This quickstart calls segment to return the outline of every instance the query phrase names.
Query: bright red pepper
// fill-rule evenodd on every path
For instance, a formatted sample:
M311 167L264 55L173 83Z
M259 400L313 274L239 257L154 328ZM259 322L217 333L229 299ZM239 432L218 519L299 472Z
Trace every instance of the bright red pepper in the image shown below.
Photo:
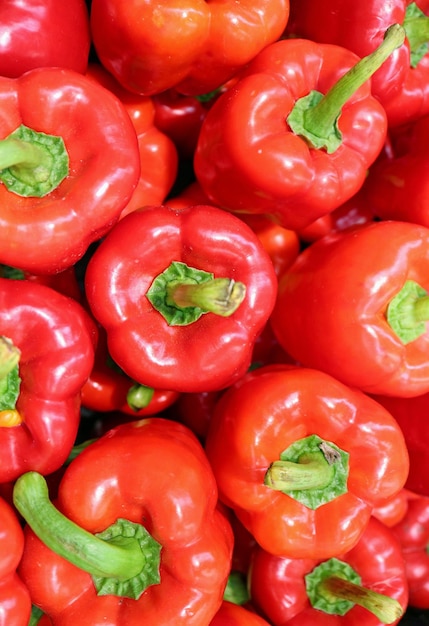
M202 125L194 159L195 175L210 201L223 208L238 213L266 213L287 229L297 230L307 227L317 219L337 208L356 193L364 182L368 167L372 164L383 147L387 131L386 114L378 100L372 95L369 76L403 39L403 29L396 24L389 32L375 56L362 60L348 49L303 39L278 40L259 53L241 74L235 84L219 97L209 111Z
M429 333L426 328L429 282L429 229L415 224L395 221L380 221L326 236L307 247L280 279L277 303L270 319L275 334L282 348L304 366L321 369L347 384L373 394L413 397L429 391L429 363L428 359Z
M67 468L60 484L56 508L46 500L43 478L39 474L29 473L19 477L14 489L14 503L28 523L25 529L25 551L18 571L31 592L33 602L50 616L55 626L104 624L108 626L140 626L143 622L155 626L207 626L221 605L231 562L232 530L225 516L217 508L217 486L203 449L189 429L178 423L160 418L145 418L116 428L84 449ZM111 544L105 534L119 530L117 524L124 528L128 541L120 548L121 538Z
M139 96L126 90L98 63L90 63L86 75L114 93L120 100L129 114L137 135L140 155L141 170L139 180L130 200L121 212L120 218L136 209L146 205L161 204L170 192L175 181L178 171L178 152L172 139L156 126L155 119L156 108L153 100L149 97Z
M425 496L413 497L408 498L408 505L406 513L398 523L392 527L392 531L400 543L405 561L405 565L409 591L409 605L416 608L429 609L429 555L428 551L429 541L429 498Z
M406 146L403 141L398 151L389 158L381 159L371 167L366 181L363 187L363 191L366 203L377 218L384 220L406 221L429 227L429 218L427 208L427 201L429 197L428 181L429 177L429 158L427 152L427 143L429 139L429 115L425 115L412 124L406 126Z
M137 384L121 370L112 360L108 352L106 334L103 328L99 328L94 367L81 390L81 397L82 405L90 410L102 413L118 411L134 418L158 414L174 403L181 394L177 392L165 389L154 389Z
M109 353L122 370L138 383L151 387L184 392L195 392L216 390L227 386L242 376L250 365L254 342L269 318L276 297L277 281L271 260L254 232L237 217L214 207L200 205L176 211L165 206L151 207L131 213L117 223L91 257L86 271L85 288L88 302L94 316L107 331Z
M381 626L385 624L397 624L405 611L408 601L408 588L402 550L392 531L372 517L355 547L333 559L322 561L318 559L292 559L270 554L260 548L254 550L250 567L249 582L250 594L255 605L267 618L273 626L334 626L343 624L347 626Z
M12 507L0 497L0 626L27 626L31 611L31 604L30 593L16 572L24 550L24 534L17 516Z
M408 471L408 456L403 434L393 417L380 405L360 391L349 388L323 372L279 364L255 370L244 377L222 395L211 418L205 448L217 480L221 500L235 511L238 518L263 548L270 552L296 558L329 558L352 548L359 539L374 508L403 487Z
M2 106L0 127L0 166L1 170L0 201L2 208L0 222L0 262L37 274L56 273L74 264L84 255L90 244L105 234L118 219L122 210L129 200L137 183L140 170L140 159L135 129L119 98L79 73L59 68L43 68L30 71L16 79L0 78L0 99Z
M26 281L18 281L0 278L0 291L1 378L0 385L0 482L12 481L27 470L35 470L45 474L53 472L64 463L75 441L80 421L80 391L93 366L96 328L80 304L48 287Z
M221 86L268 44L278 39L284 31L289 15L289 0L248 0L238 3L230 1L222 2L199 2L188 0L175 0L164 3L150 1L143 4L138 0L132 0L125 3L120 0L92 0L90 17L93 44L101 62L126 89L145 95L152 95L173 87L182 93L190 95L206 94Z
M429 112L429 88L428 21L429 2L425 0L368 0L364 6L356 3L352 4L346 0L329 0L322 2L315 0L299 0L291 4L291 12L287 27L287 33L294 36L303 37L322 43L344 46L361 57L368 55L380 44L387 28L395 23L403 24L406 34L405 41L374 74L371 80L373 93L386 110L389 126L401 124Z
M60 67L84 73L88 63L91 42L88 10L85 0L69 0L65 3L54 0L2 0L0 11L0 76L17 78L27 71L42 67Z
M429 392L413 397L404 397L373 395L374 399L385 407L394 417L402 429L409 453L410 459L410 468L405 487L414 492L429 497L429 479L427 469L427 464L429 452L429 423L428 419L429 403Z
M244 607L228 601L224 601L209 626L270 626L268 622L260 616Z

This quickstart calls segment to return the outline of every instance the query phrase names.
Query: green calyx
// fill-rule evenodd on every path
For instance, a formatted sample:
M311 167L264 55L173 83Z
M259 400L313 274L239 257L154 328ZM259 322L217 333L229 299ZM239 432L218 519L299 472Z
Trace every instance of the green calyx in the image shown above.
M415 2L411 2L406 8L405 17L403 24L410 48L410 66L415 69L418 64L427 53L429 49L429 17L419 8Z
M164 318L170 326L194 324L203 314L210 312L225 317L232 315L240 305L245 296L246 289L244 284L228 278L215 278L213 274L202 270L191 267L181 262L173 261L170 266L155 278L146 295L152 305Z
M426 322L429 321L429 295L419 284L409 279L398 293L390 302L387 308L386 318L389 325L393 331L399 338L403 344L408 344L426 333Z
M21 125L7 137L0 141L0 179L9 191L24 197L42 197L56 189L69 172L69 159L63 138L35 131L25 126Z
M321 439L318 435L311 435L293 443L281 453L280 460L272 463L265 474L264 483L267 487L282 492L314 510L320 506L347 492L347 482L349 470L349 454L334 444Z
M361 59L324 95L315 91L297 100L287 119L287 123L293 132L304 139L312 149L325 149L329 153L335 152L340 146L342 142L342 136L338 126L338 122L342 108L354 93L376 72L395 49L402 45L405 39L405 30L400 24L394 24L387 29L383 42L369 55Z
M9 338L0 335L0 411L11 409L15 409L16 402L19 396L21 380L19 374L19 367L20 351Z
M361 584L361 579L357 572L347 563L336 558L332 558L316 566L305 578L307 595L311 604L314 608L329 614L344 616L353 606L358 605L368 610L383 624L391 624L397 621L403 615L403 609L397 600L364 587Z
M151 401L154 395L154 389L150 387L140 384L136 383L129 388L127 395L127 403L130 408L136 412L143 408L147 407Z
M156 542L142 525L121 518L102 532L95 535L83 529L67 518L50 502L46 480L38 472L27 472L19 477L14 486L13 497L14 505L32 530L47 547L60 556L91 575L98 595L113 595L138 599L148 587L160 583L160 544Z

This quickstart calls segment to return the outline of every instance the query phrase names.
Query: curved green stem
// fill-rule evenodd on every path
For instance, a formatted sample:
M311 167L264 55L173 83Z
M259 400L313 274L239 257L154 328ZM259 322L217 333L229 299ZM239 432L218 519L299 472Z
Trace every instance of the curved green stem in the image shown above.
M127 395L127 403L132 410L137 411L148 406L152 399L154 395L154 389L150 387L140 384L136 383L129 388Z
M12 134L0 141L0 179L9 191L24 197L43 197L55 189L68 174L69 170L69 161L63 138L35 131L21 124Z
M417 67L418 63L428 51L429 47L429 17L417 6L414 1L407 6L403 25L410 48L410 64L412 68Z
M47 484L43 476L36 472L27 472L18 478L15 484L13 494L14 505L34 532L47 547L79 568L91 574L99 594L103 595L112 593L134 598L139 597L148 586L159 582L159 555L161 547L147 532L143 526L119 518L114 524L98 535L94 535L83 529L67 518L50 502Z
M341 145L342 139L337 123L339 116L344 105L351 97L381 66L395 49L402 45L405 39L405 30L400 24L394 24L387 29L383 42L369 55L361 59L324 95L315 91L297 101L287 119L289 125L294 133L301 136L314 148L326 148L328 153L332 153Z

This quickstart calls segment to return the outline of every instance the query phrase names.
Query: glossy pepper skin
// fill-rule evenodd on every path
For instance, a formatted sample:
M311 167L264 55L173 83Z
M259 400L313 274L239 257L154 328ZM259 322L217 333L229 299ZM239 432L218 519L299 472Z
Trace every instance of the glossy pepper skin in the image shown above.
M224 601L217 613L208 626L269 626L269 623L259 615L240 605L228 601Z
M91 575L49 550L27 525L25 531L25 551L18 571L29 588L34 603L50 616L54 626L70 626L78 621L84 626L103 624L110 626L140 626L143 621L154 626L180 625L207 626L220 606L229 571L232 549L232 532L225 516L217 510L217 487L204 451L191 431L176 422L159 418L148 418L117 427L88 447L68 466L61 481L56 506L71 520L91 533L98 533L121 517L143 525L162 548L160 555L160 582L149 586L138 599L109 594L97 595Z
M22 556L24 548L24 534L15 511L4 499L0 497L0 619L0 626L24 626L28 624L31 611L31 604L30 593L16 571Z
M55 0L2 0L0 11L0 76L15 78L32 69L52 66L61 67L84 73L87 67L91 43L88 8L84 0L71 0L65 3L60 3Z
M199 205L176 211L165 206L149 207L130 213L116 225L94 253L88 264L85 280L85 291L93 315L106 330L110 355L126 374L142 385L182 392L210 391L226 387L245 373L250 364L254 342L268 320L276 297L277 281L271 260L254 232L238 218L215 207ZM149 290L159 276L174 263L184 264L194 269L212 273L215 278L228 278L229 288L240 284L245 286L245 296L235 311L228 317L209 311L191 323L180 325L169 323L149 299ZM175 304L171 310L182 313L193 308L185 303L183 307Z
M393 417L380 405L359 391L349 388L325 373L315 370L278 364L259 368L248 374L223 394L214 410L206 437L205 448L217 480L221 500L235 511L238 518L264 549L271 553L296 558L330 558L352 548L360 538L374 507L403 488L408 471L408 456L402 432ZM283 491L266 482L274 464L294 442L306 441L312 434L348 453L348 467L344 477L348 482L340 492L330 493L331 478L316 485L308 482L304 495L317 496L316 501L304 501L296 486L298 477L295 473L300 471L305 458L316 460L316 456L304 450L288 463L283 473L287 481L292 470L290 481ZM339 462L320 455L320 460L335 471ZM315 466L315 477L320 478L323 464Z
M406 134L406 144L400 136L401 143L396 150L394 145L392 155L379 160L369 170L367 179L363 187L363 193L367 205L378 219L404 221L419 224L429 228L429 218L427 208L427 199L429 195L428 179L429 167L429 159L427 153L427 142L429 138L429 115L423 115L418 120L404 127Z
M56 470L65 462L75 441L80 421L80 391L93 366L96 329L88 315L78 303L46 286L24 281L19 281L0 278L0 335L10 341L20 352L18 367L20 381L16 402L12 402L9 394L11 385L2 380L2 407L0 425L0 447L2 462L0 468L0 483L12 481L25 471L34 470L47 474Z
M305 576L312 572L322 561L315 559L293 559L272 555L258 547L253 551L249 575L249 586L251 595L256 606L273 626L313 626L356 626L361 623L367 626L381 626L385 623L396 624L407 607L408 593L404 562L400 545L390 529L374 518L371 518L360 540L355 547L339 556L338 559L350 566L361 578L361 586L393 599L395 604L396 618L384 621L359 604L353 602L344 615L327 613L322 609L312 607L306 587Z
M419 225L397 221L381 221L329 235L307 247L280 279L276 305L270 319L275 334L283 349L303 365L323 370L347 384L372 394L411 397L429 392L429 364L427 358L429 336L425 324L425 289L429 289L429 229ZM413 301L410 295L410 309L402 315L400 307L396 309L398 316L396 324L389 313L407 288L421 284L421 290ZM414 339L402 335L398 324L404 328L418 331ZM421 319L414 317L414 311L420 306Z
M424 18L429 13L429 2L425 0L371 0L363 5L352 5L346 0L331 0L321 3L314 0L300 0L291 3L291 12L287 27L288 34L313 40L320 43L332 44L346 47L361 57L369 55L382 40L386 30L392 23L399 23L406 27L407 36L403 44L393 52L383 65L372 77L372 91L386 110L389 126L393 127L416 119L429 110L429 92L427 88L429 72L429 57L427 53L427 35L424 44L421 40L414 42L408 21L413 17L409 13L413 7L422 12ZM426 45L415 67L412 61L412 56L422 44Z
M429 609L429 556L428 552L429 538L429 498L425 496L410 496L406 512L400 521L392 527L392 531L400 543L404 557L409 591L409 605L416 608Z
M141 168L139 180L130 200L121 212L120 219L132 211L143 206L163 203L172 188L178 173L178 152L172 139L156 125L156 108L152 98L133 94L125 89L98 63L90 63L87 70L86 75L106 88L117 96L128 113L134 126L138 141Z
M105 234L118 219L122 210L129 200L137 183L140 171L140 159L136 134L130 118L119 99L107 90L79 73L59 68L43 68L30 71L16 79L0 78L0 100L3 113L0 122L0 138L6 138L21 125L42 133L62 138L68 158L66 177L48 193L41 197L19 195L0 183L0 201L2 208L0 223L0 262L37 274L56 273L73 265L83 256L90 244Z
M125 3L120 0L93 0L90 15L92 38L99 60L126 89L145 95L153 95L174 87L180 92L189 95L205 94L219 87L250 61L261 49L281 36L287 23L289 12L289 0L247 0L238 4L230 1L209 3L186 0L173 0L162 3L150 1L143 4L137 0Z
M279 40L268 46L253 59L233 86L220 96L208 112L202 125L194 158L195 175L203 190L213 203L225 209L238 213L261 213L270 215L285 228L300 230L335 209L356 193L363 183L369 166L378 155L386 138L387 122L384 110L371 93L370 82L366 81L342 107L338 125L342 138L340 145L330 152L303 138L300 131L293 131L290 123L286 121L302 99L315 90L324 95L360 58L346 48L321 44L305 39Z

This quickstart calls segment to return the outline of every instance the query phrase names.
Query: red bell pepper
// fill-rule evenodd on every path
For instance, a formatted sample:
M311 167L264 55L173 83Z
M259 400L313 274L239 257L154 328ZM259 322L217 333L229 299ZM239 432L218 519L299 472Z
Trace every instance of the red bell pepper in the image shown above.
M90 258L85 277L85 289L89 305L95 318L106 329L109 353L122 370L136 382L150 387L185 392L211 391L226 387L245 373L250 364L254 342L268 320L275 301L277 281L271 260L254 232L237 217L211 206L195 206L176 211L165 206L158 206L132 212L117 223Z
M344 0L329 0L322 2L315 0L301 0L291 3L291 12L286 31L288 35L307 38L320 43L332 44L346 47L361 57L368 55L380 44L387 28L394 23L399 23L405 28L406 40L386 61L380 69L375 72L372 78L372 91L386 110L389 126L401 124L429 112L429 57L428 53L429 33L429 2L425 0L368 0L364 6Z
M250 61L259 51L282 35L289 17L289 0L249 0L242 2L201 3L189 0L177 0L164 3L150 1L143 4L138 0L133 0L125 3L120 0L92 0L90 15L92 38L97 55L101 62L127 90L146 95L153 95L174 87L183 94L194 95L206 94L221 86Z
M27 626L31 611L31 604L30 593L16 572L24 550L24 534L17 516L12 507L0 497L0 626Z
M404 397L373 395L374 399L385 407L397 421L403 432L410 458L410 468L406 483L407 489L422 495L429 496L429 479L427 469L427 464L429 452L429 423L428 419L429 403L429 392L413 397Z
M427 143L429 139L429 115L425 115L412 124L406 126L406 144L402 141L400 147L396 152L394 147L392 156L381 159L370 168L367 179L363 187L363 191L366 203L377 218L384 220L406 221L429 227L429 218L427 209L429 169L429 158L427 152Z
M2 461L0 467L0 483L12 481L27 470L35 470L45 474L53 472L64 463L75 441L80 421L80 395L81 389L93 366L96 328L80 304L46 286L34 283L0 278L0 453Z
M158 414L174 403L178 398L180 393L165 389L153 389L136 383L119 368L110 357L107 346L107 337L103 328L99 328L94 367L81 390L81 397L82 405L88 409L101 413L118 411L134 418Z
M39 0L2 0L0 11L0 76L15 78L30 70L42 67L60 67L84 73L88 63L91 41L88 9L85 0L69 0L65 3L54 0L44 0L42 4Z
M270 319L276 337L285 351L304 366L321 369L347 384L373 394L410 397L429 392L429 363L428 359L429 333L426 327L429 281L429 229L415 224L396 221L380 221L329 235L315 242L305 249L280 279L277 302Z
M122 210L129 200L137 183L140 170L140 159L136 134L128 114L116 96L79 73L59 68L43 68L30 71L16 79L0 78L0 97L2 104L2 115L0 121L0 201L2 208L0 222L0 262L35 274L56 273L74 264L84 255L90 244L104 235L118 219Z
M24 554L18 571L29 589L33 602L52 619L54 626L105 624L109 626L140 626L142 622L155 626L206 626L221 605L231 561L232 547L232 531L227 519L217 508L217 486L203 449L193 434L181 424L160 418L146 418L116 428L87 447L68 466L61 481L56 506L50 504L43 476L32 471L20 477L14 487L14 503L26 521Z
M244 607L228 601L224 601L215 616L210 623L209 626L271 626L268 622L260 616Z
M403 487L408 471L408 455L403 435L396 421L383 407L361 392L347 387L335 379L320 371L278 364L259 368L248 374L223 394L216 406L206 437L205 448L218 483L220 499L235 512L238 518L263 548L270 552L294 558L329 558L349 550L359 540L374 507L396 493Z
M370 76L403 40L404 31L398 24L389 29L383 42L372 55L361 59L348 49L303 39L280 40L268 46L258 54L241 74L235 84L219 97L209 111L202 125L194 159L195 175L210 201L224 209L239 213L266 213L287 229L300 230L338 207L355 194L363 184L368 169L380 152L386 139L387 123L385 111L371 92Z
M393 532L375 518L371 518L360 540L355 547L336 558L326 560L312 559L293 559L270 554L258 547L253 551L249 577L249 585L252 601L273 626L331 626L343 624L347 626L380 626L384 624L397 624L405 611L408 601L407 579L401 547Z
M429 543L429 498L425 496L415 497L411 496L408 500L408 506L405 514L399 522L392 527L392 531L400 543L404 558L409 591L409 606L416 608L429 609L429 555L428 551Z
M172 139L156 126L155 119L156 108L153 100L149 97L139 96L126 90L98 63L91 63L87 69L86 76L113 92L120 100L129 114L137 135L141 167L139 180L130 200L121 212L121 218L130 212L145 205L162 204L171 190L178 173L178 152Z

